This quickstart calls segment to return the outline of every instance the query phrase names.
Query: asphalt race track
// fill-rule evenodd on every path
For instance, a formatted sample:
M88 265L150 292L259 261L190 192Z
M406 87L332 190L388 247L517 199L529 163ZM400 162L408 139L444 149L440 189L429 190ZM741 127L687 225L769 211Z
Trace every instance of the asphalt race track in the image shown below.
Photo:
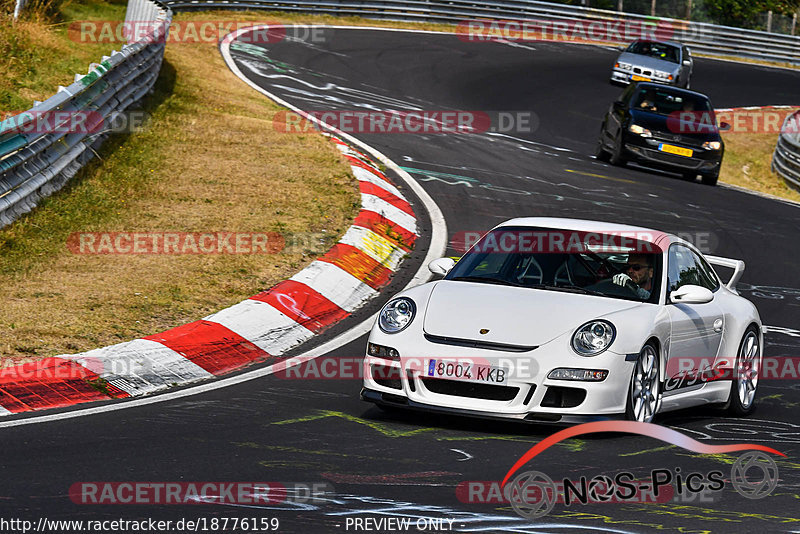
M0 513L7 518L90 519L279 518L279 532L354 532L355 518L409 517L415 533L420 517L435 532L674 532L800 532L800 419L800 376L759 382L759 408L751 418L735 420L711 409L667 413L656 421L708 444L760 443L787 454L777 460L780 478L775 492L761 500L746 499L729 487L713 495L680 496L668 503L557 504L548 516L528 522L505 503L461 502L455 488L463 481L498 481L530 446L561 428L405 413L387 413L359 400L360 379L298 380L273 376L182 399L76 419L2 429L2 482ZM766 334L766 357L795 357L800 347L799 207L726 188L686 182L672 174L635 167L617 168L598 162L591 156L603 113L620 90L607 82L615 51L601 47L544 43L469 43L445 34L325 29L324 42L292 41L232 48L237 65L254 82L304 110L409 109L532 112L538 125L529 132L423 135L359 133L355 136L378 149L414 176L444 211L450 236L463 231L483 231L508 218L525 215L588 218L641 225L696 237L704 251L748 262L739 290L758 305L764 325L789 329ZM720 470L728 481L735 455L702 456L647 437L608 434L571 440L548 449L528 466L559 480L630 471L643 479L654 469L704 473ZM82 481L271 481L285 484L329 484L325 499L246 505L92 505L72 503L68 488ZM691 88L708 94L716 108L800 103L800 73L697 58ZM324 359L358 358L364 354L365 336L311 363L319 367ZM378 309L385 297L325 336L326 340ZM407 268L409 279L424 255L424 235ZM420 203L414 204L420 220L427 219ZM398 278L385 296L406 283Z

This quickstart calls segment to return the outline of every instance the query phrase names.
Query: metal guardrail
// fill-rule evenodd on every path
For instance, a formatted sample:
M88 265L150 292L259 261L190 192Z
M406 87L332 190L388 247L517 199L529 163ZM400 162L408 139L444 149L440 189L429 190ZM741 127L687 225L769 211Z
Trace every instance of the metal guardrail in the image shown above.
M165 36L172 18L172 12L169 7L152 0L129 0L125 22L148 22L149 31L136 36L138 40L124 45L109 56L104 56L99 64L91 64L86 75L76 74L74 83L66 87L60 87L55 95L42 102L36 102L31 109L0 122L0 227L10 224L21 215L31 210L39 200L60 189L84 165L93 158L97 149L108 135L106 125L111 124L128 108L151 90L160 71L166 40ZM75 129L76 117L97 119L101 126L98 132L84 124Z
M800 65L800 37L680 20L647 16L531 0L494 0L478 2L472 0L164 0L165 4L176 10L221 9L255 9L290 12L307 12L345 16L358 16L377 19L457 24L474 19L517 21L529 20L586 24L597 23L606 24L618 21L622 23L649 24L659 29L660 35L666 35L691 47L695 52L726 57L745 58L781 62Z
M800 109L794 113L786 117L777 143L772 162L772 170L780 175L789 186L800 191L800 127Z

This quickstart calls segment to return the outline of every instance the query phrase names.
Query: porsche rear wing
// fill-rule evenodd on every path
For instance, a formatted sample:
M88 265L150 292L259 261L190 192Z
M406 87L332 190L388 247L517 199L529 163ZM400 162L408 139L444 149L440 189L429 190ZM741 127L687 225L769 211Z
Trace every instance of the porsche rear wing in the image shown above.
M726 285L727 288L735 292L736 292L735 287L742 275L745 269L745 262L741 260L737 260L728 258L706 255L705 257L712 265L725 267L734 269L734 273L729 280Z

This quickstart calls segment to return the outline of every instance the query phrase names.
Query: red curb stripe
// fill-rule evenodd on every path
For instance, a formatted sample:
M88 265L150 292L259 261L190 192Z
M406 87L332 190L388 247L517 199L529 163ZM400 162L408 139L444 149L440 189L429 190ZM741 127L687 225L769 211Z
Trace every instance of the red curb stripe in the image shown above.
M409 203L405 200L398 197L392 193L381 188L373 183L361 181L359 184L359 188L362 194L369 194L378 197L401 210L407 213L413 217L414 213Z
M251 297L251 299L267 303L301 325L315 333L320 333L328 327L350 315L350 314L335 304L318 292L305 284L292 280L286 280L274 286L268 290Z
M72 360L49 358L0 371L0 406L13 413L69 406L80 403L116 398L131 397L129 393L107 382L103 392L88 383L100 376ZM210 321L200 320L160 333L141 338L158 342L177 352L210 373L217 375L232 371L250 363L272 357L268 353L226 327ZM313 289L299 282L286 281L252 298L269 304L311 331L317 333L350 315ZM357 248L339 243L318 260L336 265L374 289L379 288L388 283L391 271ZM418 236L378 213L362 210L351 225L369 229L404 250L410 250ZM343 155L351 166L363 169L389 184L393 184L368 156L335 137L330 137L334 142L347 148L351 153ZM359 181L362 192L377 196L416 218L407 201L367 181ZM290 296L298 306L293 308L288 306L285 296Z
M368 164L373 161L372 158L350 145L344 142L340 142L341 145L347 147L350 151L354 153L363 161ZM343 154L347 157L353 157L348 154Z
M27 363L3 370L0 374L0 404L12 413L62 407L98 400L109 400L108 396L87 382L98 378L97 374L73 361L59 358L47 358L40 361Z
M337 243L323 256L318 260L336 265L374 289L377 289L387 284L392 273L391 270L379 263L364 252L353 246L340 243Z
M411 250L416 239L417 235L411 232L382 215L373 211L365 210L361 210L353 222L353 226L359 226L370 230L407 251Z
M346 154L343 156L347 159L351 166L356 166L361 168L367 171L390 184L391 182L378 168L371 165L353 156L352 156Z
M143 338L161 343L176 352L182 355L210 373L217 375L240 368L252 362L269 358L269 354L235 332L220 324L205 320L200 320L174 328L170 330Z

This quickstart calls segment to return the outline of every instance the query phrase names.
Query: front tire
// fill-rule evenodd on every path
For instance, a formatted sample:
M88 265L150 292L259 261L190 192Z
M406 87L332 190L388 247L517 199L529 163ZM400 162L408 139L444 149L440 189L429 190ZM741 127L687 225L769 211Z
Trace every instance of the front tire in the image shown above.
M706 175L701 175L702 183L705 185L714 186L717 184L718 178L718 173L714 173L716 174Z
M728 410L731 415L738 417L750 415L754 411L758 381L762 360L760 345L760 339L757 329L751 325L746 331L741 341L737 355L736 364L733 370L734 375L732 380Z
M635 364L628 390L626 409L626 418L633 421L651 423L660 407L661 388L658 351L652 342L648 342L642 349Z
M608 162L610 155L605 149L602 142L602 133L601 135L601 139L599 140L594 154L596 159L603 162Z
M623 137L621 132L619 132L615 139L615 143L609 161L612 165L619 166L624 166L626 162L624 155Z

